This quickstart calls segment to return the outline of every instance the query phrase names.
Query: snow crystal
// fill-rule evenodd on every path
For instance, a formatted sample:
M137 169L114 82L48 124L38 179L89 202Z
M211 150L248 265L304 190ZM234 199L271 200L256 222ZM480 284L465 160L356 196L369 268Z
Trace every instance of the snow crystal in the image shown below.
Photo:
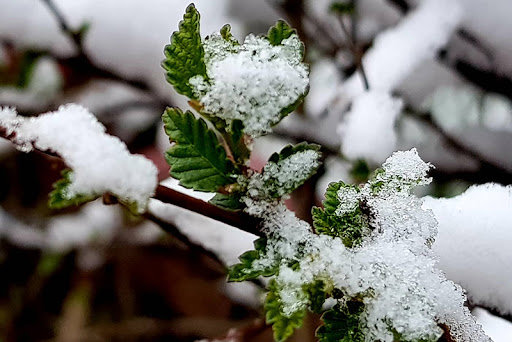
M370 91L357 96L352 103L352 107L338 128L338 132L342 141L342 152L348 159L357 159L362 158L374 164L380 164L389 154L395 150L396 140L396 136L394 128L395 122L402 108L402 100L393 97L386 93L378 91Z
M436 339L444 332L438 326L442 323L448 325L452 336L458 341L490 341L464 306L465 296L461 287L448 280L436 266L436 261L430 249L432 239L436 233L436 222L431 211L422 209L422 201L409 193L413 179L417 185L428 183L426 175L430 165L421 161L415 150L405 152L396 153L386 161L380 174L383 180L403 179L404 186L397 189L394 185L376 190L371 182L360 189L359 193L351 187L343 188L338 196L343 202L346 198L351 206L356 200L364 201L370 213L370 225L374 232L364 237L362 244L353 248L346 247L340 239L312 233L308 224L295 217L282 203L259 201L246 198L247 212L263 219L263 225L269 237L266 255L258 263L263 267L277 264L286 265L297 262L300 267L281 266L276 279L285 316L307 305L307 298L302 286L319 279L343 291L346 298L362 297L366 308L362 316L366 341L377 341L392 342L394 338L392 330L398 332L407 340ZM399 171L400 167L413 169ZM342 202L342 208L349 204Z
M359 201L361 197L358 190L352 187L347 188L343 188L338 191L337 196L340 202L340 204L334 213L340 217L348 213L350 213L357 209L359 205Z
M272 46L266 38L252 35L247 36L243 45L229 46L219 35L213 35L204 41L206 66L209 80L205 80L200 76L193 76L189 82L194 88L206 112L216 115L229 123L236 119L242 120L247 133L254 136L262 135L270 132L271 126L280 121L280 111L295 102L307 91L308 83L308 70L306 65L302 63L302 44L297 36L293 35L278 46Z
M45 114L38 117L29 118L13 115L13 110L3 109L0 113L0 125L7 129L8 133L16 134L12 140L22 152L29 152L35 148L41 150L54 152L63 158L66 163L73 171L70 184L65 194L70 198L78 194L93 195L100 195L107 192L113 193L122 200L136 203L139 211L144 210L148 200L152 195L157 184L157 169L149 160L142 156L130 154L125 144L115 137L106 134L104 126L89 112L79 105L70 104L60 107L58 111Z
M439 267L444 270L449 278L461 284L468 291L468 295L473 303L495 308L501 312L512 314L512 270L511 266L512 254L511 244L512 237L512 187L495 184L474 185L457 197L446 199L425 198L425 207L432 209L439 223L439 235L433 247L434 251L439 257Z
M380 177L384 176L385 178L389 179L397 177L400 178L400 181L408 184L412 183L416 183L416 185L426 184L430 183L431 179L426 177L428 172L433 166L429 163L425 163L419 156L417 150L414 148L408 151L399 151L395 152L383 163L382 167L384 171L384 174L379 174Z

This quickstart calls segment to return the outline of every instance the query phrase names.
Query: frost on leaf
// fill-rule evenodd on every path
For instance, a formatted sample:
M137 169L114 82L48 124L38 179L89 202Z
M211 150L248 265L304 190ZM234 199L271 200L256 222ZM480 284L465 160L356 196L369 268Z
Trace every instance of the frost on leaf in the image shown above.
M315 173L320 165L320 159L321 155L319 151L320 147L318 145L302 143L294 146L289 145L284 148L278 153L274 153L269 159L263 170L262 174L256 174L251 177L248 188L248 194L253 197L264 198L279 198L290 193L296 189L301 185Z
M443 324L449 327L451 337L458 341L490 341L464 305L466 299L462 288L447 279L436 266L436 260L430 248L437 231L437 224L431 211L421 208L422 201L410 193L414 185L428 184L427 172L431 166L420 159L415 150L396 153L388 159L370 182L358 188L341 183L332 183L327 192L323 210L318 208L313 213L317 234L313 233L308 224L298 219L278 200L245 197L246 212L262 219L263 228L268 238L264 251L252 265L259 267L266 265L281 265L274 277L272 292L279 305L274 305L275 317L295 317L294 314L312 306L311 298L306 289L309 284L322 281L325 295L333 297L339 304L324 316L325 324L318 330L321 341L437 341L444 332L438 325ZM282 325L288 322L290 331L297 323L276 319L277 331L283 331ZM349 226L358 235L345 234ZM323 297L316 297L315 306L319 304Z
M128 204L136 211L140 212L144 210L149 199L153 194L157 184L157 170L151 161L142 156L130 154L125 144L118 139L105 133L105 127L96 120L95 116L79 105L69 104L60 107L58 111L45 114L38 117L26 118L17 116L15 112L4 110L0 111L0 126L13 136L12 140L20 151L29 152L35 149L54 152L64 159L65 163L72 169L71 173L66 173L64 178L55 185L55 190L51 196L50 203L57 207L61 207L86 201L107 193L111 193Z
M303 47L298 37L295 33L280 31L281 38L288 37L273 45L278 39L270 41L269 38L252 35L247 36L243 44L239 45L228 35L213 34L203 42L207 75L198 74L188 81L193 86L195 98L199 99L203 111L208 114L224 120L228 126L234 120L241 120L246 128L246 133L252 136L259 136L270 132L272 126L276 124L285 116L290 113L305 95L308 87L308 67L302 62L303 54Z

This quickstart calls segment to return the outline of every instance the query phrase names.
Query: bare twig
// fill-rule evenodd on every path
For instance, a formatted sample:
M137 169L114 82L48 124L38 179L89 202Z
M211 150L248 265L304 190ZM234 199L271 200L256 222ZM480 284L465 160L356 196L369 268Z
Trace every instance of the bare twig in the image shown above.
M365 89L369 91L370 87L366 73L363 64L362 59L362 55L357 45L356 36L357 38L356 31L355 18L355 14L352 14L351 18L352 28L350 32L345 23L342 16L338 14L338 21L344 33L349 44L357 67L361 74L363 81Z
M263 233L259 229L259 220L241 211L237 212L225 210L202 200L189 196L175 190L159 185L156 190L154 198L168 204L172 204L192 211L213 219L227 224L258 236L263 236Z
M64 57L54 56L48 52L47 55L51 56L65 69L71 70L75 72L77 77L68 86L80 85L92 78L102 78L123 83L148 93L161 104L169 102L154 93L152 88L146 81L127 78L111 70L98 66L89 56L84 48L83 39L83 34L72 29L62 13L52 0L42 0L48 7L58 22L62 32L70 38L74 44L77 51L77 55L72 57Z

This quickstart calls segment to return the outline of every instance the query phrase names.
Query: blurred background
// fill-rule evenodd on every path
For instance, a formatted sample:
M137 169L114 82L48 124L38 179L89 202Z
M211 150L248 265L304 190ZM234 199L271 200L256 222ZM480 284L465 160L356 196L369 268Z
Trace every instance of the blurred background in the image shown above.
M310 66L310 92L304 104L277 127L275 134L256 140L251 166L259 170L270 154L288 144L305 140L322 144L326 164L320 173L294 193L288 203L298 216L309 221L311 206L319 204L330 181L361 182L394 151L416 147L421 157L435 165L432 184L418 194L449 198L460 194L473 184L492 182L509 185L512 180L512 26L508 17L512 11L511 0L349 0L195 0L201 15L201 30L204 37L230 22L234 34L241 42L247 33L264 33L280 17L296 28L306 47L306 59ZM168 235L156 224L131 215L116 206L104 206L100 200L76 209L57 211L47 209L47 196L65 165L56 158L37 153L24 154L16 151L7 141L0 142L0 341L191 341L203 339L225 341L271 341L271 330L262 323L261 284L226 284L225 266L235 263L238 255L251 247L254 236L175 207L152 201L150 209L167 223ZM31 116L57 109L62 104L73 102L87 106L107 128L108 132L121 138L132 152L146 155L159 167L161 180L170 187L207 200L207 195L187 191L168 178L168 166L162 157L169 144L161 126L161 114L167 105L187 107L186 100L166 84L162 67L163 50L190 0L0 0L0 106L14 106L21 115ZM475 308L475 314L495 341L512 341L511 315ZM365 90L380 92L392 96L395 109L381 113L378 108L356 119L357 106L353 105ZM292 341L313 341L319 317L311 316Z

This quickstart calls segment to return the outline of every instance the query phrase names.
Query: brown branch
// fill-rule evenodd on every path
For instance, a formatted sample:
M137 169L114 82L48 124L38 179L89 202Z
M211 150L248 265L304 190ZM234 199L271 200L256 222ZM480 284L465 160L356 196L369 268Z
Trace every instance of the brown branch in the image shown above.
M153 198L154 198L162 202L178 206L185 209L192 211L220 222L222 222L258 236L263 236L263 233L259 229L259 220L241 211L236 212L225 210L202 200L187 195L177 191L161 185L158 185Z

